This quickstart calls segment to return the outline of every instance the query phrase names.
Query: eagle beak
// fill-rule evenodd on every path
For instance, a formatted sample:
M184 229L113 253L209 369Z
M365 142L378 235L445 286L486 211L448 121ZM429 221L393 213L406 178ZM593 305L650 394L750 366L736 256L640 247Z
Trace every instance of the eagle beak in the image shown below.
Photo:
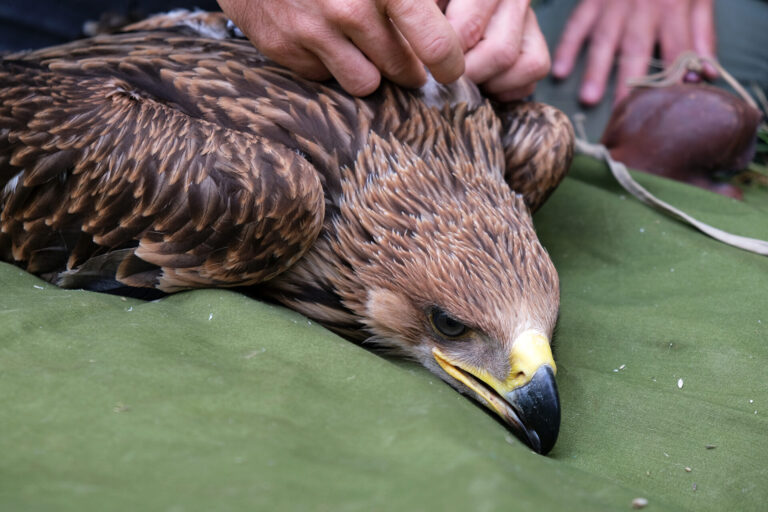
M505 381L500 381L484 369L472 367L452 360L437 347L433 348L433 357L446 373L463 384L476 393L481 400L503 418L521 440L538 453L546 454L552 449L558 436L560 421L560 409L559 398L555 380L556 366L553 360L548 338L537 331L529 330L522 334L515 340L509 357L511 370Z

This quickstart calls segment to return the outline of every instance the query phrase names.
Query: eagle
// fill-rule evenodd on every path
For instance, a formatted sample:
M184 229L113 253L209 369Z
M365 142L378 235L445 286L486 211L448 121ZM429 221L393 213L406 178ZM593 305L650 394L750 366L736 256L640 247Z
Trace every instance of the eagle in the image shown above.
M558 439L560 407L550 342L559 311L559 280L552 262L536 235L531 216L564 177L573 155L573 130L564 113L536 102L493 104L466 78L445 86L431 79L420 89L406 89L385 81L375 93L362 99L348 95L335 83L309 81L263 57L220 13L172 12L127 27L122 31L43 49L4 55L0 67L0 257L59 286L148 298L194 288L244 287L256 297L283 304L347 338L414 360L461 392L472 397L497 414L521 440L537 452L547 454Z

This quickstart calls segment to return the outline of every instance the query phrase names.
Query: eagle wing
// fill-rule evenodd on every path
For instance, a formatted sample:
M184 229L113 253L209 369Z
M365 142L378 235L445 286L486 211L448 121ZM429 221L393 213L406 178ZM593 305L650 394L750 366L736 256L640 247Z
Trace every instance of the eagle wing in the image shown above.
M224 17L168 19L166 25L129 27L132 32L100 37L33 52L5 56L0 65L0 256L64 286L102 290L151 287L167 292L193 287L250 285L270 279L293 265L312 245L341 193L340 168L351 165L371 130L390 132L414 115L409 108L434 96L438 105L452 99L480 103L476 88L464 80L454 89L432 83L414 96L390 85L368 99L351 98L333 84L312 83L269 63L246 41L229 38ZM517 104L498 107L507 181L535 210L561 180L571 160L573 132L566 118L556 110L541 104ZM211 36L209 25L220 30Z
M574 135L572 125L565 114L552 106L536 102L514 102L495 106L496 113L502 121L501 138L505 159L505 179L512 189L523 196L531 211L536 211L544 202L563 179L569 168L573 157Z
M120 53L107 38L104 44L72 45L4 58L0 68L0 256L64 286L93 289L154 288L166 292L205 286L241 286L267 280L293 265L311 246L324 223L323 185L315 167L296 151L266 136L185 111L184 105L195 105L194 88L174 86L174 81L183 79L161 63L174 61L174 55L152 55L150 46L139 47L134 54L112 62L103 56ZM207 86L235 96L227 82L212 82ZM163 97L163 89L174 89L174 102ZM175 61L185 58L180 51Z

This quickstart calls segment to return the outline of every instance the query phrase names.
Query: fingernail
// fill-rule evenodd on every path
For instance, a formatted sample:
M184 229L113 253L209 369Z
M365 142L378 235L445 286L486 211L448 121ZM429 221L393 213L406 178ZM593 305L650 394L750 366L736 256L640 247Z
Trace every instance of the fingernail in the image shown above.
M686 83L697 83L701 82L701 75L693 70L689 70L684 76L683 78L683 82Z
M597 103L600 99L600 91L597 85L591 82L587 82L582 86L580 94L582 101L586 103L591 104Z
M560 78L564 77L567 73L567 66L565 62L561 61L554 61L552 68L552 72L554 76Z

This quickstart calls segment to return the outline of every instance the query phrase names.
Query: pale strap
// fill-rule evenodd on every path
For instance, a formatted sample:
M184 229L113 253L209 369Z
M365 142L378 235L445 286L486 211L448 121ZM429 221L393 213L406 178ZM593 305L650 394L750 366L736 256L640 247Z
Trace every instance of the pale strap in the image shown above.
M693 71L697 73L701 73L705 64L712 66L720 75L741 97L744 101L757 110L760 110L760 107L739 82L724 68L714 59L700 56L692 52L684 52L667 68L658 73L652 74L641 78L629 79L626 83L632 88L653 88L666 87L674 84L681 83L684 76L688 71Z
M601 144L593 144L577 137L575 147L577 153L595 158L603 161L607 164L615 178L622 187L642 202L668 215L692 226L709 236L726 244L748 251L763 255L768 255L768 242L763 240L745 237L732 234L709 225L696 219L684 212L659 199L644 188L631 177L625 165L614 160L605 146Z

